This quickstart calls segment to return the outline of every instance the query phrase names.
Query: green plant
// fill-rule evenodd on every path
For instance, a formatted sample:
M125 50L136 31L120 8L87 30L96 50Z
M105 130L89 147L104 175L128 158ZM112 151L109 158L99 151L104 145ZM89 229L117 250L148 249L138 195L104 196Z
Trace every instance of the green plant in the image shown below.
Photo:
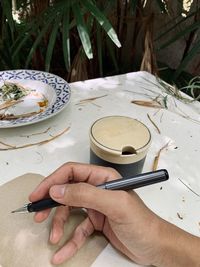
M157 38L157 41L161 39L162 37L166 37L168 34L170 37L170 38L161 45L159 49L163 49L173 44L179 40L181 39L185 39L185 46L183 50L182 57L182 58L176 70L173 75L173 80L176 81L177 79L186 67L192 60L193 58L199 54L200 50L200 37L198 33L200 29L200 8L199 1L190 1L194 3L193 4L193 5L189 11L185 14L183 14L183 11L180 7L178 14L175 21L173 19L173 23L169 23L169 25L167 25L167 29L162 32ZM171 32L175 33L171 36L169 35Z
M176 1L168 0L112 0L108 1L102 0L14 0L2 0L0 4L0 54L1 58L0 69L17 68L32 68L44 70L56 73L70 81L81 80L107 75L117 74L142 69L158 75L160 63L156 58L158 52L155 48L159 48L161 52L165 54L165 49L179 40L184 39L186 44L183 48L183 55L178 68L174 71L166 67L167 71L159 73L166 79L174 77L169 81L179 83L181 75L185 77L184 69L199 51L200 43L198 32L200 30L199 15L200 10L198 0L194 0L192 8L183 14L183 0ZM164 25L154 28L158 21L158 17L167 21ZM179 86L185 86L191 78L190 74L188 79ZM173 9L173 5L177 5L175 11Z
M49 72L53 57L56 53L55 50L58 46L62 48L61 66L64 62L67 71L70 71L71 63L71 55L74 56L79 50L83 50L88 59L91 59L95 56L92 48L95 37L99 40L103 34L101 32L103 28L108 39L108 36L117 47L121 46L116 32L107 18L94 2L89 0L79 1L72 0L68 1L63 0L55 1L46 1L42 8L35 14L34 5L38 5L38 1L16 1L16 8L20 18L18 23L13 20L12 13L12 8L11 1L5 1L1 2L1 11L3 14L1 22L2 33L1 40L1 50L2 64L1 68L6 67L12 67L16 68L23 64L27 68L36 65L37 68L44 68ZM101 53L101 45L99 41L98 46L98 52L99 62L102 62ZM106 8L114 2L110 1ZM33 64L39 59L39 64ZM69 47L72 42L74 47ZM25 57L23 56L25 51Z

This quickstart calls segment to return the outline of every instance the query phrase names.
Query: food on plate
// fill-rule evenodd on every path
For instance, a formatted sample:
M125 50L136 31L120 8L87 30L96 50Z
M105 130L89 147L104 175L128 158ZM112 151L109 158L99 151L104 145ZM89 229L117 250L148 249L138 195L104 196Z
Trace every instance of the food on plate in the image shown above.
M44 94L36 90L32 90L28 88L26 88L18 83L4 81L4 83L0 88L0 120L10 120L20 118L29 117L35 115L44 111L48 105L48 101Z

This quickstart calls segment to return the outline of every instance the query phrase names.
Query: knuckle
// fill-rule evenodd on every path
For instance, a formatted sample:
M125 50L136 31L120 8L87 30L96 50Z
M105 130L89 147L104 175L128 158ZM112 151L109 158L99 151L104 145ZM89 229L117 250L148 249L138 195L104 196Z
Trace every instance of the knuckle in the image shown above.
M61 166L61 168L65 167L63 168L70 168L76 164L75 162L70 161L65 163Z
M78 234L82 235L80 236L83 237L85 239L86 238L90 235L89 231L86 230L88 229L83 228L85 227L80 226L76 228L75 233L76 234L80 235Z

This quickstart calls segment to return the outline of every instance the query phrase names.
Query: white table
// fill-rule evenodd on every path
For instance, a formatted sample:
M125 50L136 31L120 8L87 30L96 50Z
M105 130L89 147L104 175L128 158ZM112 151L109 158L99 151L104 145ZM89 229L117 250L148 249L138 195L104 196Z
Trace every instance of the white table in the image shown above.
M161 147L168 143L168 148L162 151L158 166L158 168L165 168L169 171L170 177L169 181L136 190L144 201L152 210L165 219L196 235L200 236L200 214L199 210L200 202L200 103L185 104L171 96L167 97L168 109L158 109L131 104L131 100L151 100L160 94L165 95L157 83L155 77L145 72L137 72L122 75L79 82L70 84L72 95L70 104L58 115L43 122L28 126L9 129L0 129L0 141L12 145L20 145L33 143L48 139L52 135L58 134L70 125L70 130L61 136L48 143L38 146L33 146L22 149L5 151L0 151L0 184L7 182L20 175L27 173L38 173L46 176L67 161L89 162L89 128L94 121L101 117L111 115L123 115L136 118L144 123L150 128L152 135L152 144L148 153L143 171L151 171L154 159ZM137 266L120 255L109 245L94 262L93 267L102 266L102 261L104 267L111 266ZM89 101L81 104L80 100L99 96L104 96L93 101ZM146 115L148 114L160 130L161 135ZM41 133L48 129L47 133ZM190 116L186 120L185 116Z

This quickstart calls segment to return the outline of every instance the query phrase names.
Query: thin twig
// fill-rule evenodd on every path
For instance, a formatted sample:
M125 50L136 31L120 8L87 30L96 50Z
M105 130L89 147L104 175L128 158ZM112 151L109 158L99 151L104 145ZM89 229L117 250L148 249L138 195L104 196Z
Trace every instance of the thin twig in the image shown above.
M155 116L162 110L160 109L159 109L155 111L153 115L154 116Z
M101 95L103 96L99 96L90 98L83 99L79 101L79 105L80 104L87 102L93 101L100 98L106 97L108 95Z
M157 170L159 159L162 151L169 146L169 142L166 144L159 150L157 155L154 160L153 165L153 171Z
M27 144L20 146L12 146L7 144L8 147L6 148L0 148L0 151L14 150L18 149L25 148L37 145L42 145L47 143L57 138L66 132L71 128L69 127L65 129L60 133L46 140L37 142L35 143Z
M15 146L9 144L3 143L5 142L0 141L0 145L1 144L8 147L13 148L15 148Z
M199 197L200 197L200 195L197 193L192 189L185 183L179 178L178 178L180 182L184 185L193 193Z
M37 133L35 133L28 135L20 135L20 137L27 137L39 135L46 133L52 128L50 127L48 127L45 131Z
M90 103L99 108L103 107L93 102Z
M149 114L147 112L147 116L150 121L154 126L157 130L160 135L161 133L161 132L157 125L155 123L151 118Z
M160 119L160 123L162 123L162 121L164 113L162 113Z

